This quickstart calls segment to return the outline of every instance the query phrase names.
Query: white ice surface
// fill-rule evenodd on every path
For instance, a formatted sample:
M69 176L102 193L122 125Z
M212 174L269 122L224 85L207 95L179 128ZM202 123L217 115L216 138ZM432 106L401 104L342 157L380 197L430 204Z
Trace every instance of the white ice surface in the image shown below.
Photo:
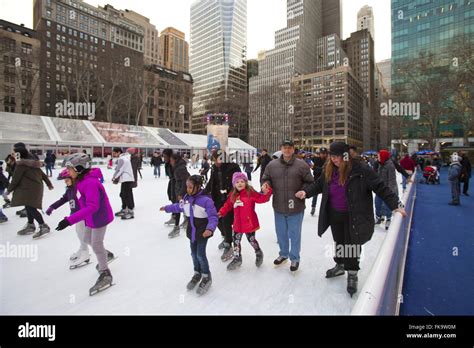
M125 221L115 220L108 228L105 241L106 248L114 252L119 258L109 265L116 285L104 292L89 298L88 291L99 275L95 269L96 260L87 266L73 271L69 270L69 255L78 249L78 241L73 227L60 232L54 230L60 220L69 214L68 204L44 219L52 229L51 234L34 242L30 236L19 236L15 233L26 224L26 219L20 219L15 213L19 208L3 209L10 221L0 225L0 246L7 254L0 257L0 314L49 315L121 314L150 315L207 315L230 314L287 315L291 314L308 315L348 315L357 298L357 293L352 300L346 291L346 276L329 280L325 279L325 271L334 265L331 253L333 249L331 233L329 229L321 239L317 235L317 218L309 215L309 200L303 224L301 262L299 273L291 276L288 263L277 270L272 264L279 251L274 230L274 219L271 203L258 206L258 215L262 229L256 235L265 256L262 268L256 269L254 252L246 240L243 241L243 266L235 272L226 271L226 265L220 259L221 252L216 246L222 241L218 231L208 244L207 253L214 282L208 294L199 298L194 291L188 292L185 288L193 273L189 242L183 231L178 239L171 240L166 237L171 228L163 226L170 216L159 211L159 207L168 204L166 193L167 178L153 179L152 168L146 167L142 172L144 176L134 193L136 206L134 220ZM385 235L385 229L377 226L372 240L365 245L359 275L359 290L363 286ZM112 185L110 179L113 171L102 168L106 181L105 185L114 210L120 210L119 185ZM64 193L64 183L53 179L54 191L45 190L44 210ZM37 259L13 257L12 251L21 245L37 248ZM253 185L258 188L258 171L254 176ZM59 171L55 170L52 176L56 177Z

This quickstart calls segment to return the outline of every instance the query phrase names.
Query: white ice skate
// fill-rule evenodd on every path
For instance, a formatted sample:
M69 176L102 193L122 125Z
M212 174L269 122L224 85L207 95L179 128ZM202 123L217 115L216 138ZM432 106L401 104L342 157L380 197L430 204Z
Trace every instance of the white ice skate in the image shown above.
M88 265L90 262L90 255L88 251L87 251L84 250L79 252L78 256L75 260L71 260L70 263L70 270L72 270Z

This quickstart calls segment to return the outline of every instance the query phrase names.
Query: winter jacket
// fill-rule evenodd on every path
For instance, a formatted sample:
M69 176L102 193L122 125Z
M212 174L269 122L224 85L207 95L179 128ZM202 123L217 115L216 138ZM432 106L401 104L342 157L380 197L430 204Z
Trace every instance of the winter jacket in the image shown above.
M398 172L408 179L410 176L402 166L396 161L390 158L397 172ZM377 159L372 165L373 170L377 173L379 172L380 163Z
M177 200L178 196L184 197L186 193L186 182L187 180L190 176L189 172L188 172L186 163L184 159L179 159L173 168L174 184L174 192Z
M135 188L138 186L138 171L140 167L141 169L141 160L139 155L137 154L133 154L135 155L131 155L130 160L132 168L133 175L134 181L134 185L133 183L132 187Z
M208 194L210 194L215 204L217 209L221 208L227 200L229 194L233 189L232 180L233 174L237 172L241 172L240 167L235 163L222 163L219 168L215 164L211 168L211 175L205 189Z
M165 172L169 179L167 190L167 194L170 201L174 203L178 202L177 201L177 198L175 192L175 181L173 172L173 168L169 162L165 162Z
M313 169L313 175L315 180L319 178L320 177L322 173L322 169L326 161L319 157L316 157L312 159L314 164Z
M75 213L79 210L79 201L77 197L77 190L75 186L67 186L66 191L62 197L58 200L52 204L51 203L50 208L56 210L60 207L66 203L69 203L70 209L70 215L74 214Z
M452 162L449 168L448 175L448 180L455 183L458 182L459 182L462 170L462 165L458 162Z
M392 191L394 193L398 196L398 186L395 166L393 161L389 158L383 165L379 164L378 170L378 174L380 178L386 186L388 186Z
M460 164L462 165L463 179L464 180L468 178L471 178L472 173L472 169L470 161L468 157L467 156L463 156L461 161Z
M207 160L203 160L202 162L201 169L202 167L201 175L207 175L208 171L209 173L210 167L210 166Z
M151 164L151 166L161 166L163 162L162 157L160 156L153 156L150 162Z
M405 157L400 161L400 165L406 170L413 172L414 172L415 168L416 168L416 164L414 160L409 157Z
M54 164L56 159L55 156L56 155L51 154L47 154L45 158L44 163L48 165L52 165Z
M273 190L273 207L276 212L280 214L291 215L297 214L303 212L306 208L304 200L300 200L295 197L296 193L306 188L315 181L308 166L303 160L299 159L295 156L288 162L284 161L283 156L281 158L273 161L268 165L262 178L262 182L268 182Z
M373 170L366 165L358 161L353 161L352 167L352 171L346 185L346 199L350 223L350 233L351 243L360 244L364 244L370 240L374 232L375 223L374 216L373 191L389 206L392 211L399 207L397 195L392 192L384 183ZM323 172L320 178L304 190L308 199L318 194L322 193L322 198L318 226L318 235L322 236L330 226L329 213L330 204L329 199L329 186Z
M268 164L272 162L272 158L267 154L265 155L260 157L257 162L257 166L254 171L257 171L260 166L261 168L261 173L264 173Z
M179 213L183 212L190 219L187 228L187 236L193 243L197 240L204 240L203 234L207 229L214 233L218 223L218 218L217 211L210 196L206 195L204 189L194 196L186 195L183 198L183 202L166 206L164 210L168 213Z
M126 153L124 153L119 156L115 170L112 181L113 180L117 180L118 179L120 183L129 182L134 182L135 180L131 162L130 154Z
M220 215L223 217L232 211L234 212L233 230L238 233L251 233L260 229L259 221L255 209L256 203L260 204L267 203L270 199L272 193L271 189L266 195L252 191L248 192L244 190L237 195L235 200L232 199L232 192L224 205L219 211Z
M83 220L85 221L85 225L90 228L101 228L111 223L114 219L114 215L107 195L105 189L99 180L101 173L96 169L92 169L80 180L78 180L76 184L77 190L80 194L79 203L79 210L67 218L68 222L73 225Z
M13 192L11 206L30 206L37 209L42 209L43 187L43 180L48 187L52 188L52 184L47 176L41 169L41 161L34 159L22 159L16 162L16 166L12 180L8 188L8 192Z

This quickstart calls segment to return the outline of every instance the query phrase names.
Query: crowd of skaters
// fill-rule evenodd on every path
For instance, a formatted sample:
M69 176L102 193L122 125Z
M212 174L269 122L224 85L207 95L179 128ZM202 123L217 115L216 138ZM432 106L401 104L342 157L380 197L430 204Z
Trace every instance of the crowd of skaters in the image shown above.
M255 263L258 268L262 265L264 254L256 236L260 226L254 205L268 203L272 195L276 235L279 247L279 256L272 262L276 268L290 261L290 272L296 272L300 265L302 223L306 207L305 200L311 199L311 215L315 216L318 196L322 195L317 227L318 235L322 236L330 226L336 250L349 250L349 253L336 253L335 266L326 272L327 279L347 274L347 291L352 296L357 290L360 253L363 245L371 240L375 225L384 222L388 230L393 213L407 214L399 198L396 171L401 172L403 179L403 191L417 168L423 171L426 166L442 166L436 157L431 162L407 155L400 161L388 150L381 150L375 158L359 155L355 147L338 142L313 154L298 151L291 140L285 140L281 145L280 152L272 156L264 149L258 157L257 166L253 169L253 163L242 163L242 168L236 163L226 160L227 154L217 150L201 159L196 154L189 158L169 149L154 153L150 161L155 179L162 176L162 165L168 181L167 194L170 204L159 209L173 215L165 224L173 227L168 235L171 239L179 236L181 230L185 230L190 243L194 274L187 287L190 291L197 286L197 294L205 294L213 283L206 253L207 242L218 228L222 237L219 247L222 251L221 261L229 263L226 269L233 271L242 265L242 242L244 234L256 254ZM69 156L65 161L66 169L58 176L66 182L66 194L47 209L46 214L51 215L54 210L69 201L71 214L59 223L56 231L75 225L80 247L71 257L71 265L77 265L90 260L89 249L90 245L99 262L97 269L100 275L95 287L113 282L108 264L115 256L103 246L106 228L115 218L103 185L103 177L99 169L93 168L90 156L85 153ZM1 173L0 187L7 206L24 206L28 224L17 234L22 235L33 233L35 239L51 232L40 212L42 208L43 182L52 190L50 179L41 169L41 163L35 155L28 151L22 142L14 145L14 153L6 159L8 178ZM120 194L122 208L114 215L124 220L134 219L134 190L137 186L144 159L136 149L114 148L112 154L116 161L112 182L121 185ZM465 154L453 154L448 178L452 183L453 191L460 191L460 182L464 182L464 192L467 197L471 165ZM251 187L251 175L260 168L260 188ZM375 202L376 214L374 219L372 192L376 194ZM199 169L199 175L191 175L188 169ZM51 166L51 153L47 153L47 167ZM459 204L453 192L453 205ZM40 226L36 232L35 220ZM13 196L11 202L8 197L12 192Z

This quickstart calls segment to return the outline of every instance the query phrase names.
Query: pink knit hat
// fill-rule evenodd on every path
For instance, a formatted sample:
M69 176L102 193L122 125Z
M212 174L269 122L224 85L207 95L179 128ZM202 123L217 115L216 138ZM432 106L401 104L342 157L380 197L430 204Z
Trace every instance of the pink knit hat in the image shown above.
M243 181L248 182L248 179L245 173L239 172L237 172L233 174L232 182L233 186L235 186L238 180L245 180Z

